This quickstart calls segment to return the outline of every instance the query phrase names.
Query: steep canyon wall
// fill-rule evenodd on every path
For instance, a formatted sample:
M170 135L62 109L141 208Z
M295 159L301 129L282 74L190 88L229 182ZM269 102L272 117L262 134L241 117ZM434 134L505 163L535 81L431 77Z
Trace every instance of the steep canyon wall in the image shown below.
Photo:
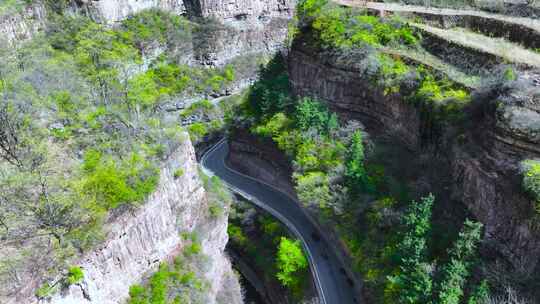
M502 258L511 265L513 271L526 275L532 274L538 266L540 251L540 232L537 227L533 199L522 190L519 166L522 160L540 157L539 121L540 117L540 95L531 80L537 72L529 71L519 76L523 82L529 84L529 88L505 92L501 95L485 96L481 103L475 103L464 109L467 122L459 127L448 124L439 125L437 130L433 130L433 124L425 119L419 106L411 104L398 94L386 94L372 82L363 77L365 69L359 61L336 54L324 54L299 38L292 48L289 59L289 71L294 92L299 95L315 96L323 100L344 119L355 119L361 121L375 140L385 139L411 152L408 162L421 164L422 170L415 173L417 180L428 180L428 186L416 190L420 193L426 190L442 193L454 209L464 205L472 215L485 225L485 242L487 249L484 253L495 258ZM437 185L430 182L437 179L448 179L445 184L436 189Z
M184 141L162 166L159 185L143 206L123 212L120 216L110 218L104 228L107 234L107 240L75 262L83 270L84 278L81 282L63 289L50 299L38 302L60 304L69 303L93 303L106 304L121 303L127 299L130 286L137 283L157 269L160 263L170 260L189 245L187 240L181 237L181 233L197 233L201 242L201 252L207 256L209 261L205 274L206 279L210 284L208 295L212 303L216 303L216 299L225 297L234 304L243 303L239 283L224 252L228 240L227 229L228 211L217 217L210 215L207 195L200 178L194 149L186 134ZM0 298L0 302L9 304L22 303L38 303L33 291L39 286L37 278L29 277L24 280L26 286L17 295ZM180 169L184 172L181 176L173 174Z

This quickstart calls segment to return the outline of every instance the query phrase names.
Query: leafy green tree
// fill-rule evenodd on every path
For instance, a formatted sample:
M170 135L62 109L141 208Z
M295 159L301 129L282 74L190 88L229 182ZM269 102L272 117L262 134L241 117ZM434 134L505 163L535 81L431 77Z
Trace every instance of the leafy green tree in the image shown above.
M152 71L136 75L128 80L127 95L128 101L130 107L136 107L140 106L143 108L147 108L151 107L155 105L159 97L159 92L157 84L155 83Z
M335 7L317 14L312 23L312 27L318 34L319 38L325 46L332 47L350 46L352 44L346 36L347 30L347 20L348 18L346 9L341 7ZM312 18L314 16L312 12L311 14Z
M327 135L332 131L339 126L336 115L329 112L327 107L322 103L307 97L300 100L296 107L295 119L297 126L301 131L306 132L310 130L314 130L318 132L318 134Z
M167 264L161 264L158 271L151 277L150 282L150 304L167 304L167 300L168 290L167 282L169 278L169 272Z
M313 207L323 209L327 207L331 198L328 178L326 174L322 172L309 172L303 175L297 174L293 174L296 182L296 188L298 195L300 201L305 204L309 207Z
M468 220L466 220L463 229L460 233L458 239L450 251L450 260L447 265L443 268L443 273L442 278L438 286L438 303L443 304L459 304L464 293L463 289L469 275L472 259L475 256L477 245L481 237L482 224Z
M49 23L45 29L48 40L51 46L56 49L71 53L74 51L78 42L77 37L78 33L91 22L89 18L78 15L74 15L70 14L66 15L60 15L52 14L48 16Z
M364 161L365 157L361 131L355 131L352 136L350 145L348 151L347 159L345 176L347 180L347 183L353 197L357 196L362 191L372 192L374 189L364 166Z
M122 85L119 78L127 79L129 74L129 65L134 63L140 60L140 55L136 49L122 41L116 32L101 25L90 23L86 27L79 32L75 38L78 42L74 52L75 57L78 64L81 69L89 78L93 82L99 87L99 93L102 100L110 103L114 96L114 92L121 91Z
M431 228L431 223L432 206L434 202L434 196L430 194L428 197L422 198L420 202L413 201L403 219L405 231L403 238L398 246L398 252L400 260L399 272L397 275L389 277L389 282L390 286L386 287L394 293L389 297L394 297L398 304L409 304L430 303L432 295L432 286L431 267L427 261L427 238Z
M49 9L58 14L63 14L69 4L69 1L67 0L44 0L45 3ZM29 0L24 0L28 3L31 1Z
M126 19L122 23L122 27L125 38L142 51L156 41L161 44L170 45L172 49L181 45L181 40L190 40L191 32L190 25L184 18L163 10L155 9L149 9L138 13Z
M146 295L146 290L141 285L135 284L137 285L132 285L129 290L129 294L130 298L128 303L131 304L149 304L148 299Z
M485 302L489 297L489 286L486 280L482 280L479 285L475 287L468 299L467 304L484 304Z
M318 14L319 14L322 9L328 2L327 0L301 0L297 5L297 10L299 15L305 18L308 17L312 17Z
M259 80L254 84L250 90L248 98L251 110L256 118L259 120L263 120L277 113L288 109L292 102L290 85L286 67L286 63L283 57L279 55L275 55L266 66L261 67L259 74Z
M296 288L300 283L299 279L300 277L300 273L306 271L308 266L307 260L304 254L299 240L294 241L284 237L281 237L277 255L277 267L279 271L277 275L278 280L285 286L292 288Z

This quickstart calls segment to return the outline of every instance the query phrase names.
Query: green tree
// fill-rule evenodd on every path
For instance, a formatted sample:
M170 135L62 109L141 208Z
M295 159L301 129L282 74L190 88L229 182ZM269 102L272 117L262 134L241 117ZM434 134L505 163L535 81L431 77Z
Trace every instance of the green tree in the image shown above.
M489 286L486 280L483 280L479 285L475 287L468 299L467 304L484 304L485 302L489 297Z
M423 197L419 203L414 201L412 203L403 219L404 222L405 232L401 241L398 246L398 254L400 259L399 274L389 277L389 284L388 288L393 291L391 297L395 297L397 303L406 304L430 303L432 294L432 289L431 266L427 261L427 248L426 244L428 235L431 229L431 220L432 208L434 201L434 196L430 194L428 197Z
M284 237L282 237L279 244L276 263L279 271L277 274L278 279L284 286L292 288L297 288L300 283L301 273L306 271L308 266L307 260L304 254L299 240L294 241Z
M132 285L129 290L129 294L130 298L128 302L130 304L149 304L148 299L146 295L146 291L144 287L140 285L136 284L137 285Z
M154 75L152 71L147 72L138 74L128 80L127 91L127 97L130 108L135 107L149 108L155 105L158 100L159 95L159 91L157 85L154 80Z
M291 89L290 88L289 77L287 73L286 64L284 58L279 55L275 55L266 66L261 67L259 74L259 80L254 84L250 90L248 98L250 108L254 115L259 120L263 120L277 113L288 109L288 108L292 103L292 98L290 94Z
M299 2L297 6L297 10L299 15L304 18L308 17L312 17L318 15L322 9L328 2L327 0L303 0Z
M458 239L450 251L450 260L447 265L443 268L443 272L442 279L438 285L438 303L443 304L459 304L464 293L463 289L469 274L472 258L475 256L477 245L481 237L482 224L468 220L466 220L463 228L459 235Z
M297 174L295 173L293 176L296 182L296 188L300 201L310 207L313 207L323 209L327 207L331 197L328 178L326 174L322 172L309 172L303 175Z
M364 166L364 158L365 160L364 148L362 140L362 133L359 131L355 131L352 136L350 145L348 151L345 176L347 180L347 183L353 197L358 196L361 191L366 191L371 192L374 190Z
M169 272L167 264L161 264L158 271L151 277L150 282L150 304L167 304L168 287L167 284L169 277Z
M116 160L110 156L105 156L100 152L93 150L88 150L85 154L83 168L85 175L82 185L82 190L89 197L91 201L107 210L113 209L123 204L140 202L156 188L159 179L158 170L139 154L133 153L125 160L121 162Z
M136 49L122 41L116 32L101 25L94 23L89 23L86 27L79 32L75 38L78 42L74 52L75 58L79 66L89 79L99 87L99 92L100 96L103 101L110 102L114 97L114 92L121 90L122 86L119 79L123 78L127 79L129 72L129 65L140 60L140 55Z
M328 135L332 130L332 128L338 128L337 117L329 112L327 107L322 103L307 97L300 100L296 107L296 113L295 118L297 126L301 131L306 132L310 130L316 130L319 134Z

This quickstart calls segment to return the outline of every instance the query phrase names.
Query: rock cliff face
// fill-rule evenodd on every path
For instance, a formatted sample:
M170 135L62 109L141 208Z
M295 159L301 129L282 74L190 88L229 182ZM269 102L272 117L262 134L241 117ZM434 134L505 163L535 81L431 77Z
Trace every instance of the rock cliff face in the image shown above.
M205 65L222 65L239 56L258 54L268 55L273 53L283 46L286 37L288 20L293 17L295 0L174 0L120 0L105 0L91 1L76 1L75 7L98 21L110 24L114 24L139 11L151 8L159 8L196 19L200 23L204 25L210 19L217 23L214 27L203 33L195 33L195 39L201 40L194 44L194 49L196 60Z
M75 12L86 15L99 22L111 25L116 24L131 15L146 9L158 8L195 19L203 25L212 20L218 24L203 33L195 33L195 38L200 40L192 44L195 56L195 63L214 66L223 65L240 56L249 57L244 60L253 60L254 55L270 55L282 48L287 34L287 23L293 17L296 0L143 0L72 0L70 8ZM45 6L38 0L19 14L0 17L0 39L16 42L31 38L44 24Z
M50 300L42 303L66 304L71 303L88 303L105 304L122 303L127 298L130 285L140 282L146 274L156 270L160 263L173 257L181 251L186 242L180 235L181 232L197 232L201 240L202 253L209 257L210 264L205 275L211 285L209 293L210 304L215 303L217 298L226 296L230 304L242 303L240 288L239 284L232 272L231 264L224 254L224 249L228 240L227 229L228 211L217 218L210 216L205 192L198 174L198 168L193 147L187 138L166 162L162 168L159 186L143 206L132 212L128 211L116 218L111 219L106 226L107 240L97 248L87 254L77 263L84 271L84 279L81 283L73 285L57 294ZM1 303L36 303L31 300L31 295L26 295L22 298L12 299ZM174 171L182 168L184 175L174 178Z
M251 20L268 18L273 17L291 17L294 2L290 0L209 0L185 0L189 2L199 1L200 14L205 17L213 17L224 20Z
M5 14L6 15L0 15L0 43L6 41L11 43L28 39L32 37L37 31L43 27L46 13L45 7L39 2L27 7L18 12Z
M453 197L460 199L486 226L486 238L492 242L492 246L510 262L514 269L524 276L538 271L540 251L540 233L533 200L522 189L522 177L519 167L520 162L525 159L534 159L540 157L540 87L530 87L507 91L494 98L492 102L475 109L474 124L467 135L466 144L462 145L454 144L451 152L452 166L452 175L455 182L452 192ZM526 82L533 74L527 73L522 76Z
M208 50L201 60L207 64L218 65L223 64L240 55L253 54L272 54L282 48L287 36L287 26L294 13L295 0L200 0L201 16L215 18L221 22L227 27L227 31L221 31L210 46L213 51Z
M360 120L376 140L383 138L412 151L410 162L422 163L425 170L416 172L419 179L430 180L436 178L449 180L439 191L453 202L464 204L473 215L485 225L485 243L489 249L483 253L495 258L501 258L510 265L512 270L524 275L530 275L538 265L540 253L540 232L537 227L533 200L522 190L519 163L524 159L540 157L540 125L540 90L533 80L539 73L525 72L520 77L526 88L502 90L491 96L485 96L480 105L471 106L464 111L470 118L465 126L458 126L461 131L456 132L456 126L444 125L434 131L431 122L426 120L419 107L407 103L398 95L386 96L370 82L362 78L365 68L357 65L349 58L346 63L339 54L322 54L300 40L293 47L290 54L289 70L293 89L297 94L316 96L328 102L329 106L343 117ZM440 163L446 163L445 168L428 177L428 169ZM426 190L432 188L438 185L429 185ZM437 140L433 141L435 131Z
M155 8L160 8L164 10L171 11L179 15L185 13L185 7L182 0L99 0L97 1L83 0L76 1L76 6L81 8L84 12L95 20L111 24L113 24L121 21L130 15L146 9Z

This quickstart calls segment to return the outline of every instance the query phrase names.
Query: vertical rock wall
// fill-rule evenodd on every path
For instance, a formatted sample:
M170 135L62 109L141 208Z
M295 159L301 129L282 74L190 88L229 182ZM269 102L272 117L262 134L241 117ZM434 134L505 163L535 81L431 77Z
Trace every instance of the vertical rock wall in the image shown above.
M87 15L98 21L110 24L118 23L130 15L146 9L157 8L173 12L179 15L185 13L185 7L182 0L97 0L81 0L75 1L77 7L81 8Z
M160 8L181 15L185 15L193 19L204 27L210 25L210 27L195 33L193 43L196 62L204 65L221 66L240 56L271 55L282 47L287 35L287 26L294 13L295 0L137 0L105 0L91 1L86 0L76 2L75 6L78 11L90 16L95 20L109 24L115 24L129 16L142 10L152 8Z
M186 245L186 241L179 235L183 232L191 232L196 231L201 239L202 252L209 257L210 265L205 275L210 284L209 296L211 300L210 304L216 303L216 298L226 297L229 304L243 303L239 284L232 272L231 264L223 251L228 240L227 229L228 211L217 218L210 216L205 192L198 174L198 168L193 147L187 138L163 166L158 187L143 206L133 211L125 212L117 218L111 219L106 226L107 240L93 251L88 253L77 263L84 271L84 278L81 283L73 285L57 294L53 298L42 303L66 304L71 303L86 303L105 304L122 303L127 299L130 285L140 282L146 275L156 270L160 263L174 257ZM31 294L24 297L0 302L9 304L37 302L31 300ZM176 179L173 173L179 169L183 170L184 174Z
M46 11L44 6L39 1L34 4L26 7L16 12L0 15L0 43L6 43L4 42L12 43L29 39L44 26L44 23Z

